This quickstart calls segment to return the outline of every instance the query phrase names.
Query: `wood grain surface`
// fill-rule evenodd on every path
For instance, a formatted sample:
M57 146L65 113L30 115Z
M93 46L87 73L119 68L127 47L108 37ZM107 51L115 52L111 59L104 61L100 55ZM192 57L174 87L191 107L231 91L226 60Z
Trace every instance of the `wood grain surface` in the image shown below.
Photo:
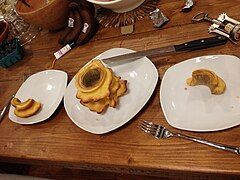
M162 140L157 140L141 132L137 127L138 121L147 120L159 123L176 132L184 133L217 142L231 145L240 146L240 126L223 131L207 133L196 133L183 131L172 128L165 119L159 103L159 93L160 79L155 91L147 104L129 123L110 133L102 135L91 134L80 129L69 119L62 104L49 120L35 125L21 125L13 123L6 116L0 124L0 161L20 163L48 165L101 171L122 172L133 174L141 174L168 177L181 177L185 172L194 177L207 177L208 174L240 176L240 156L212 148L196 143L174 138ZM195 5L190 13L180 13L184 1L174 0L159 0L159 6L170 20L162 29L154 29L151 20L147 17L135 24L135 32L128 36L121 36L120 29L108 28L100 28L97 34L88 44L73 49L56 63L56 69L62 70L68 73L70 79L84 64L97 55L110 48L121 47L137 50L141 50L181 43L185 41L214 36L207 33L207 29L210 24L206 22L198 23L192 23L191 18L200 11L208 12L210 16L216 17L221 13L225 12L232 17L240 20L240 0L229 1L223 0L215 0L195 1ZM32 43L26 47L26 54L23 60L8 69L0 69L0 109L18 89L28 75L48 68L54 58L53 53L61 47L57 42L60 32L50 32L42 31ZM203 50L162 57L156 57L151 59L161 72L172 65L187 59L203 55L224 54L234 55L240 57L239 47L229 42L226 45Z

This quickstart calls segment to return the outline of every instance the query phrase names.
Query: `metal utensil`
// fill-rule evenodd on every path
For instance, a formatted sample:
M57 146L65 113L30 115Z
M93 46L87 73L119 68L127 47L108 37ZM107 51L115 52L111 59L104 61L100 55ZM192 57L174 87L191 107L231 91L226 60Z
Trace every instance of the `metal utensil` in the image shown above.
M160 125L155 124L151 122L146 121L142 121L140 124L140 128L146 133L148 133L158 139L162 139L172 137L176 137L192 141L207 145L213 147L223 150L232 152L238 154L240 154L240 147L237 147L225 145L217 143L204 140L199 138L193 137L190 136L177 133L174 133L170 131L164 127Z
M105 59L99 58L104 62L110 65L116 63L116 61L120 61L125 60L125 61L134 60L147 56L147 57L151 57L159 55L163 55L172 54L176 52L189 51L190 51L207 48L225 44L227 43L227 38L223 36L216 36L214 37L207 38L203 39L200 39L188 42L183 43L183 44L167 46L168 47L163 47L152 49L140 51L112 57L108 58L103 58Z
M9 100L5 107L3 109L0 115L0 123L1 121L5 115L7 111L7 110L10 105L11 100L16 96L14 94Z
M192 18L192 21L196 22L207 21L212 23L212 25L208 28L208 32L210 33L214 33L227 37L232 43L237 44L237 40L238 42L240 39L240 22L230 17L225 13L220 14L217 19L214 19L208 16L208 14L203 12L201 12L197 14Z
M1 121L5 115L10 105L11 101L15 96L15 95L15 94L11 96L13 97L11 97L6 105L1 112L0 117L0 123ZM29 74L24 74L23 78L23 82L25 82L26 79L30 76L31 76L31 73L27 73Z

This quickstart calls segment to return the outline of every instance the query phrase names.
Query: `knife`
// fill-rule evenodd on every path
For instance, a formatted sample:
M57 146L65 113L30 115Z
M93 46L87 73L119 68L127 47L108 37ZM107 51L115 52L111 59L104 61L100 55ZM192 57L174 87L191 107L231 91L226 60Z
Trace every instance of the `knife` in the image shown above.
M10 105L11 101L15 96L14 94L9 100L5 107L3 109L0 115L0 123L1 121L4 117Z
M188 42L182 43L184 44L174 45L146 50L129 53L117 56L110 57L101 59L103 61L108 64L109 63L113 63L117 61L128 60L135 60L146 56L148 57L152 57L154 56L171 54L176 52L189 51L197 50L226 44L228 39L226 37L222 36L217 36L213 37L195 40Z

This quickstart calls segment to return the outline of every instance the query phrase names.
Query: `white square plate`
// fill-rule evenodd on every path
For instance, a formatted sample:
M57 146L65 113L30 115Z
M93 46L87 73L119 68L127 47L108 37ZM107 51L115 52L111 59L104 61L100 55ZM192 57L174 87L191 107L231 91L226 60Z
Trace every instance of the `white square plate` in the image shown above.
M97 114L96 112L92 112L86 107L82 105L76 97L77 90L75 86L75 78L73 78L67 88L64 98L64 105L67 113L71 120L79 127L89 132L96 134L101 134L109 132L121 126L127 122L135 116L144 106L151 96L154 90L158 80L158 74L157 70L153 64L148 58L145 57L134 61L111 67L114 73L119 76L123 79L127 80L127 84L128 90L126 94L119 99L119 105L115 108L108 107L105 113L101 114ZM122 48L115 48L107 51L98 56L97 58L105 58L109 57L123 54L133 52L135 52L131 50Z
M206 56L190 59L175 65L168 69L163 77L160 89L160 100L163 111L167 121L173 127L185 130L194 131L214 131L226 129L240 124L240 59L234 56L226 55L213 55L211 56ZM191 87L186 84L186 79L190 77L193 71L202 68L208 69L213 71L225 81L227 88L223 95L212 95L209 88L205 86L197 86Z
M14 113L14 109L16 109L12 106L10 107L9 116L10 120L11 120L16 123L23 124L32 124L40 122L45 120L49 118L54 112L56 110L62 99L67 85L67 75L65 72L57 70L45 70L47 71L42 71L32 75L23 83L17 92L15 96L16 97L20 99L22 101L24 101L30 98L35 100L41 103L42 107L40 111L35 115L27 118L23 118L17 117Z

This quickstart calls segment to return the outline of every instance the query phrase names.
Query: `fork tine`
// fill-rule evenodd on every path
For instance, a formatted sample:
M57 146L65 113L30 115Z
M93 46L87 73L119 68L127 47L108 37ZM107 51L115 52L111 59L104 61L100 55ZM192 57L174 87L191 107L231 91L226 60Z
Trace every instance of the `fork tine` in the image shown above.
M167 131L168 133L168 130L164 127L160 125L157 125L151 122L145 121L146 120L142 121L141 122L141 128L144 132L152 134L154 137L158 139L159 138L165 138L166 134Z
M150 122L149 122L145 120L144 120L141 122L148 125L152 125L154 123Z
M155 132L157 131L147 129L144 127L140 127L140 129L146 133L150 134L154 136L155 136Z
M140 126L146 129L150 130L154 130L155 132L156 128L154 126L143 123L140 125Z
M146 133L146 131L149 132L153 132L157 131L149 127L147 127L143 125L141 127L142 130L145 130Z
M144 120L143 122L142 120L142 124L146 126L147 127L149 127L156 130L158 127L159 126L151 122L149 122Z
M153 135L154 136L155 136L157 129L153 126L149 124L149 123L145 121L145 122L142 121L140 122L138 127L145 132Z
M145 126L143 127L148 128L151 129L149 128L153 129L155 127L151 126L153 125L148 122L144 120L145 121L140 121L139 124L141 127Z

